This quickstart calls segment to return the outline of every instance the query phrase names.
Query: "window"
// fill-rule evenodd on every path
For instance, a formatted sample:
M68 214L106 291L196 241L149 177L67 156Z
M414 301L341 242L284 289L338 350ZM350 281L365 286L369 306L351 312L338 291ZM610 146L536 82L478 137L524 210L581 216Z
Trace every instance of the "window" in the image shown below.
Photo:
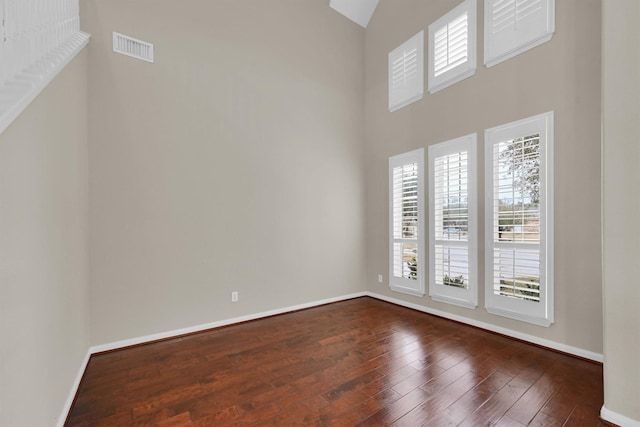
M477 231L476 160L477 162L476 133L467 136L435 145L429 147L429 251L430 255L429 292L432 299L474 309L477 305Z
M428 85L430 93L434 93L466 78L474 74L476 69L476 0L466 0L429 26L429 76Z
M12 122L65 66L75 57L89 41L89 35L80 31L78 0L34 0L28 1L0 0L0 88L5 88L0 93L0 134L4 131Z
M487 130L485 134L485 145L486 229L485 233L486 247L485 255L486 267L486 308L491 313L546 326L553 322L553 112L541 115Z
M424 296L425 291L424 280L425 271L424 256L424 221L423 217L424 207L423 195L424 191L423 184L424 180L423 173L424 149L419 149L414 151L389 158L389 185L390 199L389 203L390 233L390 286L392 290L418 296Z
M422 98L423 97L424 75L424 32L421 31L403 44L389 53L388 65L389 81L389 111L393 112Z
M485 46L484 59L486 67L490 67L550 40L555 30L555 0L485 0Z

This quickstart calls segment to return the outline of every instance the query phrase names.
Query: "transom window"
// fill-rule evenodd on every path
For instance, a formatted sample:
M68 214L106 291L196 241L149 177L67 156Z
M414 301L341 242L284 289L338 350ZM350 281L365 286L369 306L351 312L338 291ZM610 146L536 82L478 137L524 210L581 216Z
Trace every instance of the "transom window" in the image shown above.
M388 64L388 73L389 111L393 112L416 101L420 100L423 96L424 76L424 32L421 31L389 53Z
M430 93L434 93L473 75L476 69L476 21L477 7L476 0L466 0L434 22L429 27L429 61L428 88Z
M486 66L490 67L513 57L550 40L555 32L555 0L485 0L484 51L484 61Z

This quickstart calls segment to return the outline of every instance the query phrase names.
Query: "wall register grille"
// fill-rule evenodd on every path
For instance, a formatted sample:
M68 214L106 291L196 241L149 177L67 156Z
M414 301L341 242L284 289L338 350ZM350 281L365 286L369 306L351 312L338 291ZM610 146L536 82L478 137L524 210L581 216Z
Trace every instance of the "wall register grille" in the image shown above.
M124 55L152 63L154 62L154 48L153 44L146 42L121 34L114 32L113 35L113 51Z

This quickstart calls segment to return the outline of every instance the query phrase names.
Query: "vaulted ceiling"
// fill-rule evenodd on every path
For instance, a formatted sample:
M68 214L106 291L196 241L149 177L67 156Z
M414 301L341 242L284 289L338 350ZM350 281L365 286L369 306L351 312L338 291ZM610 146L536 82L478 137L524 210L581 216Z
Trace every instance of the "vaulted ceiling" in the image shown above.
M330 7L342 14L363 27L366 28L378 4L378 0L330 0Z

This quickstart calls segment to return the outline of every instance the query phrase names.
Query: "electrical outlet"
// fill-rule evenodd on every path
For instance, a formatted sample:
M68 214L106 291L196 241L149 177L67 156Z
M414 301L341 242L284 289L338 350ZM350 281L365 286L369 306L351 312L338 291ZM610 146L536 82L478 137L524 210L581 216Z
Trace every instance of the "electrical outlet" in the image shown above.
M233 291L232 293L231 291L231 301L233 302L237 302L239 298L239 295L237 291Z
M378 274L377 279L378 283L383 283L383 276L382 274Z

